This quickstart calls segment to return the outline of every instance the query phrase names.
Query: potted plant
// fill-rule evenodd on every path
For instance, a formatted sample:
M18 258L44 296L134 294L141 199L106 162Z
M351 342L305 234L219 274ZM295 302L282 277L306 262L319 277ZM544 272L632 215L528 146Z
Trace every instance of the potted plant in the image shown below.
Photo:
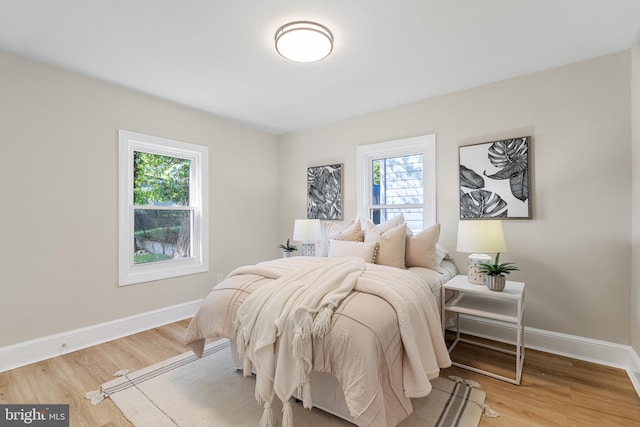
M516 271L520 269L514 265L514 263L509 262L500 264L499 259L501 254L497 252L494 264L484 263L479 264L479 270L485 273L485 283L488 288L493 291L502 291L506 284L506 274L508 274L512 271Z
M287 239L286 244L279 244L281 245L277 246L283 250L283 257L288 257L292 256L292 253L298 249L295 245L291 245L289 239Z

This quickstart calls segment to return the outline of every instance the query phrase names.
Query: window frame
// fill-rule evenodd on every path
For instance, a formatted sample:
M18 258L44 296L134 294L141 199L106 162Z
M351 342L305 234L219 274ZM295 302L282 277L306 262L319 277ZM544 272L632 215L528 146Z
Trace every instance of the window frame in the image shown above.
M209 247L208 238L209 234L208 195L208 147L120 129L119 134L119 271L118 285L123 286L209 271ZM177 208L169 207L150 207L150 209L168 209L191 210L193 219L191 230L191 256L187 258L139 264L135 264L133 259L134 243L133 165L133 151L139 151L191 160L189 205Z
M371 210L373 206L371 202L373 185L372 180L372 164L374 160L393 157L399 157L414 154L423 154L423 183L424 191L422 207L423 211L423 229L436 223L436 140L435 133L419 136L372 144L357 146L357 207L358 215L371 219Z

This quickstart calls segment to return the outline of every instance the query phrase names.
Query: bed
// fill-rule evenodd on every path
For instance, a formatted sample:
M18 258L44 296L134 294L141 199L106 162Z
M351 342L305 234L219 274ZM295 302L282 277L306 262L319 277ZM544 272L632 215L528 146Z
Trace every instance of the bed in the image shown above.
M439 313L440 286L458 273L451 262L436 254L439 225L431 227L415 236L408 234L403 223L378 226L352 224L327 234L328 256L283 258L238 268L212 289L187 328L185 343L201 356L206 340L231 339L235 364L247 374L256 373L256 399L265 407L260 425L270 426L277 424L270 405L276 397L283 402L282 426L294 425L290 409L291 397L301 399L305 407L315 406L360 426L394 426L412 413L411 399L427 395L431 389L430 380L438 376L440 369L450 366L451 362L443 339ZM430 254L429 266L415 266L415 248L424 256L425 242ZM400 251L404 268L391 265L399 255Z

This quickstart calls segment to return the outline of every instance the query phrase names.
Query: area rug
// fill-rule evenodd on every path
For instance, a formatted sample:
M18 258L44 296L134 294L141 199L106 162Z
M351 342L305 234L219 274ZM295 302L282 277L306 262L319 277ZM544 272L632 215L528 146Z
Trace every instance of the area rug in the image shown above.
M243 377L241 372L232 367L232 360L228 341L224 340L209 346L201 359L188 352L135 372L118 371L119 377L102 385L101 389L87 393L86 397L96 404L105 398L111 399L129 421L137 427L181 426L254 427L259 424L263 408L257 404L254 395L255 377ZM476 427L484 411L493 415L484 404L485 394L476 383L455 377L451 379L437 378L432 381L433 390L427 397L413 400L414 413L401 423L402 427L458 426L463 427ZM294 404L293 418L295 426L315 426L332 427L354 425L318 409L306 410L299 404ZM274 413L279 414L281 409L274 400Z

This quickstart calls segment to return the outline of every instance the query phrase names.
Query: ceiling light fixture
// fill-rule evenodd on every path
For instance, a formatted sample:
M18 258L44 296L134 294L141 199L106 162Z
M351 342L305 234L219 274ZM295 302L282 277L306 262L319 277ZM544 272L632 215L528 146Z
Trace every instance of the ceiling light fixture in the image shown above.
M329 29L322 25L313 22L305 21L295 21L282 26L275 32L275 46L278 53L285 58L297 62L313 62L318 61L328 56L331 52L333 48L333 34Z

